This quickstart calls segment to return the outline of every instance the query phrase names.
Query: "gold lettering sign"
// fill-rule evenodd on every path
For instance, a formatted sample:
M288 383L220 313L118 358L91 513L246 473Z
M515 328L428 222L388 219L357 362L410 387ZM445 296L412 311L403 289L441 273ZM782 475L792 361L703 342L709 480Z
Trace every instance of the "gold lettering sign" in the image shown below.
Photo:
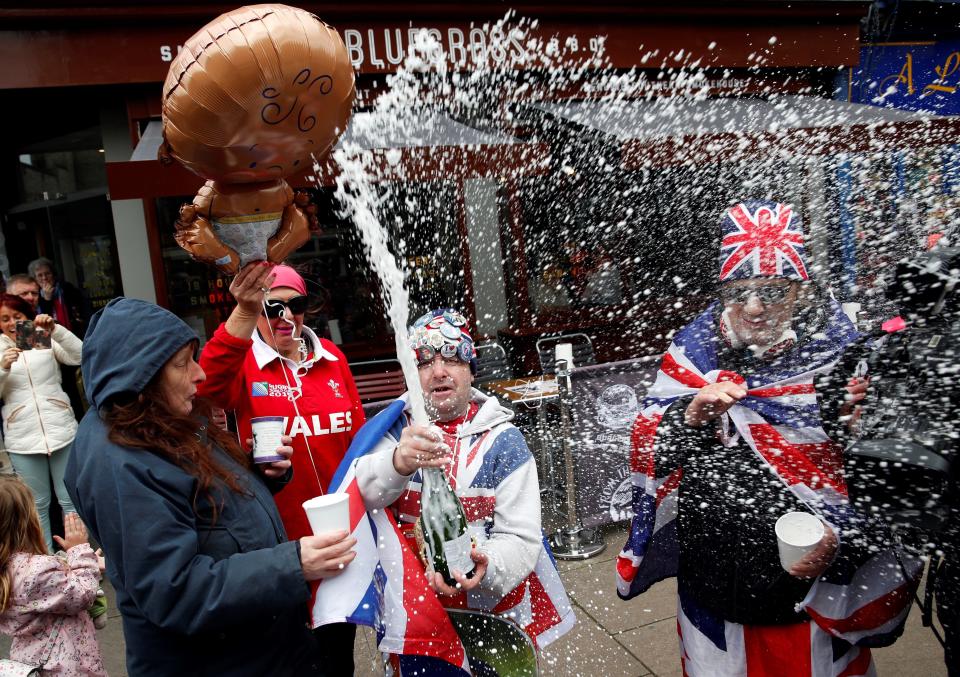
M933 67L937 78L930 82L923 85L920 96L925 96L933 92L941 92L949 94L955 94L960 83L960 77L954 78L960 69L960 51L954 51L947 56L943 64ZM906 85L906 95L913 95L917 92L914 78L913 59L913 53L908 51L905 55L904 62L899 72L895 75L888 76L880 81L879 89L882 94L891 88L897 91L901 85Z

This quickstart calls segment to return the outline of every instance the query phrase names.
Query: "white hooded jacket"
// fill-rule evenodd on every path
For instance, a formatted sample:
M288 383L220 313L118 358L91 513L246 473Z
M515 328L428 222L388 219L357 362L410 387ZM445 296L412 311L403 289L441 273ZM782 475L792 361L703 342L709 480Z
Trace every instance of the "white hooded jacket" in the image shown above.
M512 423L513 412L501 405L495 397L489 397L473 388L472 400L481 406L475 417L461 426L455 437L466 446L477 436L489 432L478 444L475 455L464 453L456 454L459 461L451 473L458 483L457 495L463 500L486 497L496 503L491 519L470 522L470 531L489 560L487 574L480 584L481 589L497 601L516 587L535 567L542 549L541 510L536 465L520 434ZM399 475L393 465L393 451L399 441L387 434L373 451L358 461L356 471L358 483L368 509L384 508L392 504L405 492L414 491L419 503L420 473L409 476ZM510 473L485 473L478 479L478 474L486 459L495 467L506 465L506 454L513 456ZM415 518L400 511L400 522L413 522Z
M52 348L23 351L9 369L0 369L0 396L3 400L2 414L6 449L9 453L31 454L50 453L71 443L75 436L78 425L70 402L61 385L60 364L80 365L83 341L58 323L52 334ZM0 353L15 346L15 342L4 334L0 338Z

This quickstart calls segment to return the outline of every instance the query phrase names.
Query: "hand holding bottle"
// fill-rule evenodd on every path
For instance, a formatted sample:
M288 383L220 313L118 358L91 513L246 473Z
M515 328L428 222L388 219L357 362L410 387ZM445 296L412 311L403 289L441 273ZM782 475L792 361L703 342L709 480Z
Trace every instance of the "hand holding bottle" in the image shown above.
M466 592L476 588L484 577L488 566L488 556L474 547L469 554L475 565L472 576L468 579L460 570L454 569L451 573L457 583L456 587L445 584L443 576L438 571L426 571L429 584L439 594L449 596L456 596L462 592Z
M413 424L404 428L399 442L394 451L393 460L394 467L399 474L405 476L413 474L418 468L433 467L439 468L449 464L451 460L449 447L443 443L440 433L434 427Z

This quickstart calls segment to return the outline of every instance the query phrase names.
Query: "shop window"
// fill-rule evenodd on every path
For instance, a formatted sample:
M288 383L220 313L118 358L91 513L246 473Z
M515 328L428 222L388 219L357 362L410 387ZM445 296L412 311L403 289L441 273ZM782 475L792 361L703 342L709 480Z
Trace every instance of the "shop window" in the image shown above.
M897 313L897 307L886 299L884 290L891 283L896 263L928 249L944 237L955 243L957 236L956 222L960 213L960 149L955 146L926 147L864 154L849 154L830 157L824 163L824 173L830 180L827 201L830 232L829 275L839 300L860 303L862 321L869 327Z
M410 315L413 320L432 308L448 305L464 309L466 302L466 290L465 227L459 223L458 214L462 207L462 196L454 183L444 182L396 183L381 187L382 201L381 222L387 227L392 247L406 267L406 280L410 298Z
M195 330L203 343L209 337L220 323L225 320L234 304L228 291L229 279L212 268L196 262L182 249L177 245L173 237L174 227L181 205L192 201L192 196L160 198L156 200L158 226L169 308Z
M613 240L606 231L608 220L620 221L613 213L608 213L606 205L599 205L599 195L583 194L583 186L571 181L556 181L552 178L539 178L527 182L522 199L524 213L523 236L530 302L535 324L550 321L576 310L619 305L623 300L623 283L621 268L612 258L615 254Z
M70 194L107 186L107 180L103 153L98 148L50 152L32 152L19 155L20 202L31 202L61 198Z
M94 309L101 307L114 297L122 294L111 210L105 194L79 198L74 196L16 207L8 213L3 232L10 273L25 273L29 262L40 255L52 259L62 278L83 290Z
M7 209L0 249L0 267L10 273L26 273L28 263L40 255L52 260L62 279L81 288L95 310L122 293L112 214L107 194L107 181L100 127L82 113L52 124L44 124L42 115L24 122L22 132L29 144L17 147L17 203ZM63 128L61 124L76 124L77 128Z
M714 198L706 183L677 171L656 172L623 172L611 175L564 178L546 177L528 181L523 192L524 221L523 230L533 324L547 325L588 323L621 315L632 315L639 305L660 301L673 303L678 297L697 295L706 284L703 260L710 231L705 217Z
M598 342L609 342L603 360L656 354L666 348L671 335L714 300L718 259L718 218L726 206L746 197L775 198L801 205L802 164L777 160L758 163L756 167L734 163L669 166L635 171L615 170L591 173L563 172L527 180L522 186L523 240L529 298L515 302L530 304L530 332L589 331Z

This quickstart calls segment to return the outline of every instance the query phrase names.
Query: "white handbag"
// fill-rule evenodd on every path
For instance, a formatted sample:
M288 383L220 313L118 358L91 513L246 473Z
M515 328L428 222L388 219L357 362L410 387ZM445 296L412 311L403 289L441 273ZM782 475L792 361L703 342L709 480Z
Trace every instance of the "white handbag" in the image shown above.
M41 667L9 659L0 659L0 677L27 677L38 676L42 674L42 669Z
M52 654L55 645L56 639L62 626L65 617L61 616L56 623L53 632L46 648L45 657L41 660L39 665L34 665L7 658L0 659L0 677L38 677L43 674L43 667L47 662Z

